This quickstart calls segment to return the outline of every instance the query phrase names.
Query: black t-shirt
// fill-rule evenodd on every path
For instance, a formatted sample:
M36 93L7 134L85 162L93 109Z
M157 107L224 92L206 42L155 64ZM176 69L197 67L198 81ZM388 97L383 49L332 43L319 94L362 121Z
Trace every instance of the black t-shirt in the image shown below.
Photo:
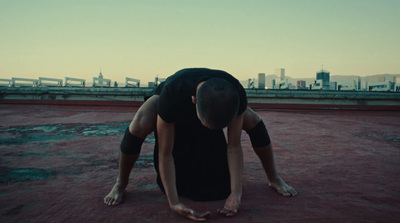
M189 69L184 69L177 72L171 76L156 89L155 94L160 95L157 110L158 113L163 120L169 123L175 122L176 124L191 125L196 125L201 124L197 117L195 104L192 103L192 96L196 96L196 88L199 83L212 78L219 78L227 81L237 88L240 100L238 114L242 114L247 108L247 99L245 90L238 80L228 73L224 71L204 68L187 68Z
M208 201L226 199L230 193L230 178L227 157L227 143L222 129L209 129L203 126L197 116L195 104L192 103L192 96L195 96L197 86L200 82L205 81L211 78L220 78L227 81L238 89L240 101L238 114L242 114L247 109L247 100L245 91L239 81L229 74L223 71L200 68L182 69L171 76L156 89L154 95L160 95L157 110L158 113L163 120L170 123L175 122L175 136L174 147L172 152L174 159L176 178L176 183L178 194L187 198L198 201ZM157 182L161 189L163 189L158 167L158 140L156 140L154 155L154 162L157 173Z

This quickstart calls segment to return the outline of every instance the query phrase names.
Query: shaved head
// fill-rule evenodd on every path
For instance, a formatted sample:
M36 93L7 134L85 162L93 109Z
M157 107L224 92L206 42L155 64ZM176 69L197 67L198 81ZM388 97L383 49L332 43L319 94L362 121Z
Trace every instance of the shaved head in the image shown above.
M215 129L221 129L229 125L237 115L239 107L239 97L238 90L231 84L227 81L219 78L213 78L208 80L203 84L202 84L197 93L196 100L197 110L199 117L201 121L206 123L208 127Z

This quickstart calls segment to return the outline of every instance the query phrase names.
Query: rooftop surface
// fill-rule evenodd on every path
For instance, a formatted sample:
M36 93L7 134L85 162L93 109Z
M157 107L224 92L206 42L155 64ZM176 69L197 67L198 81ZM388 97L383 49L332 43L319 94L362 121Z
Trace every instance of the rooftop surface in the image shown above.
M244 169L242 206L237 216L230 218L219 216L215 211L223 206L225 201L207 202L193 202L182 198L182 202L198 211L213 211L207 222L396 222L400 217L400 116L397 111L299 110L268 110L258 106L257 110L266 124L274 146L276 165L280 176L290 185L297 189L298 195L294 197L282 197L270 188L261 164L252 150L248 136L244 131L242 141L245 162ZM119 206L111 207L103 204L103 197L111 190L117 175L119 146L123 133L138 108L132 107L31 105L0 104L0 222L191 222L169 211L166 198L158 188L155 180L156 176L152 158L154 139L149 136L142 150L141 159L136 163L124 200Z

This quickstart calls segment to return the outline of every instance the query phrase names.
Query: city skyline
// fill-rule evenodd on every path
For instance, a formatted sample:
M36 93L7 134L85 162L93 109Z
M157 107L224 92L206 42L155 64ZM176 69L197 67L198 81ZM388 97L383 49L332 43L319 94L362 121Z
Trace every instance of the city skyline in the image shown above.
M100 71L99 75L86 79L68 76L62 77L42 77L44 76L30 78L18 77L13 77L8 79L0 78L0 85L5 86L11 83L13 87L14 81L19 83L15 86L37 86L38 83L47 82L52 86L78 86L82 87L84 86L88 87L93 86L96 82L96 87L110 87L116 84L120 87L137 87L139 83L140 87L152 87L156 86L156 82L159 83L165 80L166 78L155 76L152 81L146 82L142 80L129 77L125 77L125 79L120 81L115 79L104 77ZM317 72L315 77L301 78L295 78L285 75L285 68L275 69L277 70L283 70L283 77L281 73L270 74L260 73L257 74L258 77L250 77L246 79L239 79L240 83L246 88L262 88L262 85L268 89L273 89L274 83L277 85L284 82L286 83L285 88L289 84L292 89L297 83L297 81L304 81L307 85L312 84L318 79L318 73L323 72L330 72L326 70L321 70ZM354 81L361 81L364 87L366 83L389 82L400 84L400 74L379 74L375 75L366 76L346 75L329 75L332 80L328 83L344 83ZM73 82L68 84L66 83L72 81ZM260 78L262 82L259 82Z
M400 16L397 12L400 7L400 1L393 0L375 1L370 0L338 1L307 0L301 1L288 0L282 1L194 1L172 0L167 2L151 0L145 2L127 1L32 1L0 1L0 26L2 33L0 40L0 78L22 77L27 78L47 77L62 78L67 76L83 78L89 81L102 70L104 77L121 82L126 77L138 78L146 83L154 80L155 76L166 77L183 68L190 67L206 67L225 70L240 80L257 77L258 73L273 74L276 68L285 68L287 75L296 79L313 78L322 66L333 75L345 75L368 76L387 73L400 74L400 45L398 41L400 37Z

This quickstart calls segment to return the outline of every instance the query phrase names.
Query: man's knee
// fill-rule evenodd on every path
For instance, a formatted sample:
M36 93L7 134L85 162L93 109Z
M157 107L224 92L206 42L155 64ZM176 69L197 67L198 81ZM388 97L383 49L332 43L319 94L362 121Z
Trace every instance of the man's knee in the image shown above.
M248 131L246 130L250 138L253 148L259 148L263 147L268 146L272 143L271 142L268 132L264 123L261 119L256 126Z
M244 113L244 119L243 126L243 130L248 131L249 131L252 129L262 120L260 116L250 108L248 106L246 110Z
M136 155L140 153L142 145L144 141L144 139L138 137L130 133L129 129L128 127L125 131L123 138L120 145L120 149L123 154L128 155Z
M155 95L150 98L139 108L130 124L129 129L132 134L141 138L144 138L149 134L154 131L156 127L157 113L156 107L157 105L158 99L158 95Z
M148 134L149 134L155 130L156 126L156 117L152 117L147 114L141 113L137 113L128 128L131 134L140 138L146 138Z

